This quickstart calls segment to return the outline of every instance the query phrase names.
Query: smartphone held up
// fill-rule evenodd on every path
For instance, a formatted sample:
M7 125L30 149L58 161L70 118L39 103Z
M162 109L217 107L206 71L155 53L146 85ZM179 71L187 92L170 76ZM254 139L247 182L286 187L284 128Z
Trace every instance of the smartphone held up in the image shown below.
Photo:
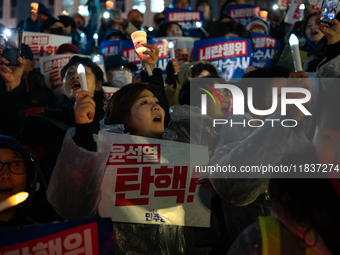
M23 30L19 28L17 29L11 28L12 29L6 28L2 28L0 31L0 51L3 57L9 61L9 65L19 65L18 58L19 56L20 58L22 39Z
M339 0L323 0L322 8L322 12L320 20L321 23L326 24L330 27L334 24L329 22L329 21L335 18L336 15L339 2Z

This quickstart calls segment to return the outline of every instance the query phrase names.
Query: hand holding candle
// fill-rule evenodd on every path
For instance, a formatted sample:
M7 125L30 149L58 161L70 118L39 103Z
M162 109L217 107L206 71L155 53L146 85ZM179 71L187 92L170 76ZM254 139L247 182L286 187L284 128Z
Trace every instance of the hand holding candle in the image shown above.
M86 76L86 74L84 66L81 64L79 64L77 70L77 74L78 72L81 87L82 91L88 91Z
M142 31L137 31L131 34L131 38L134 44L137 55L142 59L146 59L146 56L142 53L148 50L147 49L147 48L143 46L147 43L146 36L146 32ZM153 75L149 64L145 62L145 66L149 76L151 76Z
M27 199L28 195L28 193L26 192L21 192L12 196L1 202L0 203L0 212L5 210L11 207L18 205L20 203L21 203Z
M293 59L295 70L296 72L301 71L302 71L302 67L300 55L299 48L299 41L295 34L291 34L290 39L289 37L289 42Z

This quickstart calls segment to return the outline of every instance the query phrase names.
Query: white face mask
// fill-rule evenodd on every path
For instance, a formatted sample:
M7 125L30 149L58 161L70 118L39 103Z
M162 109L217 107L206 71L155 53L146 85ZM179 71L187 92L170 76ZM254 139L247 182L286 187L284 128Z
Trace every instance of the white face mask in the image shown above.
M120 88L128 84L132 83L132 73L124 70L120 71L112 71L113 79L112 77L111 83L115 86Z

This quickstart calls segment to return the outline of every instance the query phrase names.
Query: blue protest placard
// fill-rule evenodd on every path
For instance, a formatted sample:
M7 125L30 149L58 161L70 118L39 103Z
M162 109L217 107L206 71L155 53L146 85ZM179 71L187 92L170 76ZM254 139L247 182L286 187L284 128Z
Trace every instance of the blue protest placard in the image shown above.
M232 78L241 78L243 75L247 67L252 65L252 60L251 56L252 52L252 43L250 39L241 38L237 37L220 37L218 38L214 38L201 40L194 42L194 53L195 61L208 61L214 64L222 71L224 79L229 80Z
M0 254L19 254L68 254L105 255L114 254L114 242L112 222L110 218L97 218L93 219L87 219L63 221L50 223L4 228L0 232Z
M120 42L121 44L122 40L113 40L109 41L105 41L101 42L100 47L100 51L103 56L104 59L108 58L109 56L118 54L119 50Z
M165 11L165 22L176 23L180 24L182 27L184 31L184 35L186 36L197 37L201 37L201 35L198 30L195 24L198 20L204 27L204 17L202 12L200 11L195 11L183 9L173 8L166 8Z
M252 5L242 4L236 4L234 5L228 6L226 10L228 16L232 17L235 20L241 24L245 26L250 22L252 18L256 16L260 16L260 8Z
M165 75L166 71L166 67L169 60L169 58L168 41L163 39L164 40L148 40L147 43L149 45L154 45L158 47L159 49L158 61L157 62L155 68L160 68ZM135 51L133 42L131 41L119 41L121 42L118 49L118 54L120 54L126 56L129 61L137 65L138 69L138 72L140 72L142 68L141 60Z
M251 35L253 43L253 53L252 66L256 67L257 68L269 67L277 64L278 60L273 57L279 52L280 46L280 42L276 39L273 37L264 34L256 33L251 33Z

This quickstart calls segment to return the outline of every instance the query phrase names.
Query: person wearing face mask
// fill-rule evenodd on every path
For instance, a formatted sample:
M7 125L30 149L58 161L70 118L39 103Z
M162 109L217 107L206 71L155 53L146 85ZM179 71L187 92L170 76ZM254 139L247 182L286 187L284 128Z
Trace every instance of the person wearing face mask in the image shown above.
M208 31L213 28L215 27L215 20L214 22L211 18L211 13L212 7L209 1L210 0L198 0L196 4L196 10L203 12L205 23L204 28Z
M109 85L111 86L120 88L130 83L132 83L132 76L133 78L132 72L138 71L137 70L137 66L134 64L128 61L128 60L125 56L121 55L114 55L112 56L111 56L105 60L105 65L106 73Z

